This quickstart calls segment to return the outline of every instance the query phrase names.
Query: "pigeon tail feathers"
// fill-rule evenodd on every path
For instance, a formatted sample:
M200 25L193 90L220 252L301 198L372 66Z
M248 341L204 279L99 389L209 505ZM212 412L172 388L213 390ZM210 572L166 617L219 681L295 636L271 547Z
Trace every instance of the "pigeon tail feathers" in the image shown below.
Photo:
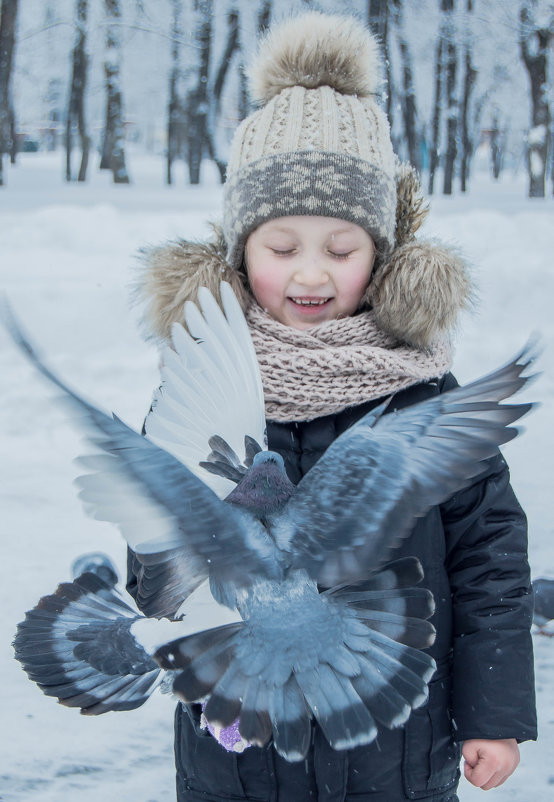
M349 749L369 743L376 737L378 725L395 727L406 721L412 709L420 706L427 699L427 684L436 666L432 658L418 649L431 645L436 631L426 619L434 612L431 592L408 584L421 579L421 567L417 560L408 558L389 563L381 572L353 586L340 586L319 594L314 583L301 571L280 583L269 583L253 588L245 621L179 639L165 645L153 655L161 667L177 672L173 690L185 703L205 702L204 716L213 728L226 728L237 722L242 738L263 747L272 737L277 752L290 762L304 759L309 748L312 719L316 719L333 749Z
M130 631L131 627L141 616L124 601L109 583L92 573L84 573L71 583L62 583L54 594L44 597L19 625L14 641L15 657L19 660L30 679L37 683L46 695L57 697L60 703L70 707L80 707L83 714L95 715L111 711L131 710L141 706L151 695L163 678L160 668L134 638Z

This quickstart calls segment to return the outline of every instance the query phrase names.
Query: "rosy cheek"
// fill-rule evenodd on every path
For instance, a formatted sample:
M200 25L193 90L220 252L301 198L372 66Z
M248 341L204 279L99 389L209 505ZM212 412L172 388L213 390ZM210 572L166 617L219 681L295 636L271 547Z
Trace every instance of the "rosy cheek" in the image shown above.
M344 290L355 310L361 300L369 283L371 273L370 272L366 265L360 265L345 281Z
M249 278L253 294L260 305L265 306L271 305L277 298L283 294L283 288L277 277L272 269L269 267L265 269L250 271Z

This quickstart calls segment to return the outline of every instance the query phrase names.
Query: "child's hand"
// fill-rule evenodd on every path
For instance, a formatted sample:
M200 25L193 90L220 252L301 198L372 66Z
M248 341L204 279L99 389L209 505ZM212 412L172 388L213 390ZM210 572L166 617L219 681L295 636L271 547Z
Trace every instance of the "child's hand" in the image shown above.
M518 744L515 739L493 740L472 739L464 742L462 752L465 761L464 772L466 779L475 786L479 787L485 791L501 785L514 771L520 760Z

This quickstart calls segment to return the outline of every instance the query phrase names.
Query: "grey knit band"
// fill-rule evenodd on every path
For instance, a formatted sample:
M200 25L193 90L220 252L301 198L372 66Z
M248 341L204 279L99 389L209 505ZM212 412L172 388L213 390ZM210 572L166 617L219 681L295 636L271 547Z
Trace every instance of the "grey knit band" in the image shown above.
M330 153L319 151L298 151L294 152L272 154L241 167L228 178L224 193L224 234L228 249L227 258L229 264L236 269L241 268L246 239L253 230L268 220L291 215L319 215L338 218L358 224L370 234L380 252L387 252L394 245L394 230L396 195L394 179L376 165L345 153Z

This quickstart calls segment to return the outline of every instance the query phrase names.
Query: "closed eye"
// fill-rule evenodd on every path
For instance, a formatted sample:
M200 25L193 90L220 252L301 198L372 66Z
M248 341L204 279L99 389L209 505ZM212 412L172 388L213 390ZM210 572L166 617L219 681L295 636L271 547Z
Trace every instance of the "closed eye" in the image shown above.
M272 252L276 255L281 256L285 256L292 255L295 251L295 249L279 250L280 249L271 248Z
M330 251L329 252L330 256L337 259L345 259L349 257L354 252L353 250L348 252L342 253L338 253Z

